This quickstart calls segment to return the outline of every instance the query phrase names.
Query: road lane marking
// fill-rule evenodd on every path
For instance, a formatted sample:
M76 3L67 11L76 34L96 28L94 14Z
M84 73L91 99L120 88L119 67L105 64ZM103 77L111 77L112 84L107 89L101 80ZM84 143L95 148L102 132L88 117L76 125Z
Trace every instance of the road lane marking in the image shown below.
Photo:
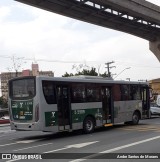
M89 142L77 144L69 145L65 147L69 148L81 148L98 142L100 141L92 141L94 142Z
M46 143L48 144L43 144L34 146L23 148L14 150L12 151L17 151L24 150L32 148L39 147L52 144L54 143Z
M125 145L111 149L101 152L99 153L107 153L114 152L118 150L119 150L133 146L148 142L155 140L160 138L160 136L155 136L157 137L154 137L140 141Z
M28 144L26 143L31 143L39 141L39 139L37 140L25 140L17 141L17 143ZM43 139L42 138L42 140L43 140Z
M89 145L99 142L100 141L92 141L94 142L90 142L75 144L66 146L63 148L58 149L45 152L43 153L50 153L59 151L64 150L71 148L81 148L86 146Z
M85 147L92 144L99 142L100 141L95 141L91 142L88 142L76 144L66 146L63 148L58 149L49 151L47 152L39 153L42 154L48 153L55 152L67 149L72 148L80 148ZM12 159L5 162L10 162L22 160L23 159ZM54 143L49 143L52 144ZM30 147L26 148L27 149Z
M23 143L21 144L25 144L28 143L26 144L31 143L38 141L39 140L28 140L22 141L24 140L20 141L16 141L18 142L11 143L0 145L0 147L2 147L16 144Z
M17 144L17 142L13 143L12 143L1 145L0 146L1 147L12 145Z
M105 153L109 153L113 152L126 148L130 147L144 143L152 141L160 138L160 136L155 136L157 137L154 137L140 141L125 145L121 146L111 149L100 152L93 155L87 156L80 159L71 160L70 162L79 162L87 160L91 158L93 158L100 155L100 154Z

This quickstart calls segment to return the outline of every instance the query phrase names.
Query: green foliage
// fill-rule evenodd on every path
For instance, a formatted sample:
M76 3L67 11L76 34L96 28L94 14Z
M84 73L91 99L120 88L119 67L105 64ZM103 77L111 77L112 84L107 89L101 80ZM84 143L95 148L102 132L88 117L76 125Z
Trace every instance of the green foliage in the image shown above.
M99 75L102 77L108 77L108 75L105 71L105 73Z
M74 76L71 72L70 74L66 72L63 76L62 74L62 77L67 77Z
M82 72L79 72L74 75L85 75L94 76L98 76L98 73L96 72L96 68L93 68L92 66L91 70L83 69Z
M92 67L91 70L83 69L83 70L76 73L77 74L70 73L70 74L66 72L63 76L62 74L62 77L66 77L75 76L81 75L94 76L98 76L98 73L96 72L96 68ZM106 72L102 74L99 74L99 76L104 77L108 77L108 73L107 75Z

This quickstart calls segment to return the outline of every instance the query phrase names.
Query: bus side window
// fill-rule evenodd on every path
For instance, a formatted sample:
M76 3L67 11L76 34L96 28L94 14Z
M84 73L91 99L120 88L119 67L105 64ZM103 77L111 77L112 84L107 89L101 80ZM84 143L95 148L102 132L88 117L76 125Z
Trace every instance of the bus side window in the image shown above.
M131 85L130 90L131 100L140 100L141 99L140 88L139 86L135 85Z
M114 85L113 88L114 101L120 101L121 100L121 96L120 85Z
M53 82L49 81L42 81L43 93L47 103L50 104L56 104L55 89Z
M86 96L87 102L100 102L101 100L101 89L99 85L93 84L88 84L86 87Z
M130 98L129 85L121 85L121 99L122 101L129 100L130 100L131 96Z
M78 103L85 102L86 95L85 94L85 85L83 84L74 83L73 85L72 83L72 102L74 103Z

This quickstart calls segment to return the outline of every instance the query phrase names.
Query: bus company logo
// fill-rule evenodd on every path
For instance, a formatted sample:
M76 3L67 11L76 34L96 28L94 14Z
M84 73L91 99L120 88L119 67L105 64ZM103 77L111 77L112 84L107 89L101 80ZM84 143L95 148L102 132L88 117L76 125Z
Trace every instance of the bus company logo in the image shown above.
M55 116L55 112L52 112L52 118L56 117Z
M11 154L2 154L2 159L6 159L4 160L8 159L11 159Z
M20 108L22 108L23 104L23 102L20 102Z

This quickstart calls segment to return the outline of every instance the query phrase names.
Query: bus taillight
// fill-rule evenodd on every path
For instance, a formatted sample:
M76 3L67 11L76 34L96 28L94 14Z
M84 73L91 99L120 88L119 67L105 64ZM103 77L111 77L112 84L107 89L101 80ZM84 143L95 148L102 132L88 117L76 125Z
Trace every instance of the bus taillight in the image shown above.
M35 108L35 121L36 123L39 119L39 104L37 104Z

